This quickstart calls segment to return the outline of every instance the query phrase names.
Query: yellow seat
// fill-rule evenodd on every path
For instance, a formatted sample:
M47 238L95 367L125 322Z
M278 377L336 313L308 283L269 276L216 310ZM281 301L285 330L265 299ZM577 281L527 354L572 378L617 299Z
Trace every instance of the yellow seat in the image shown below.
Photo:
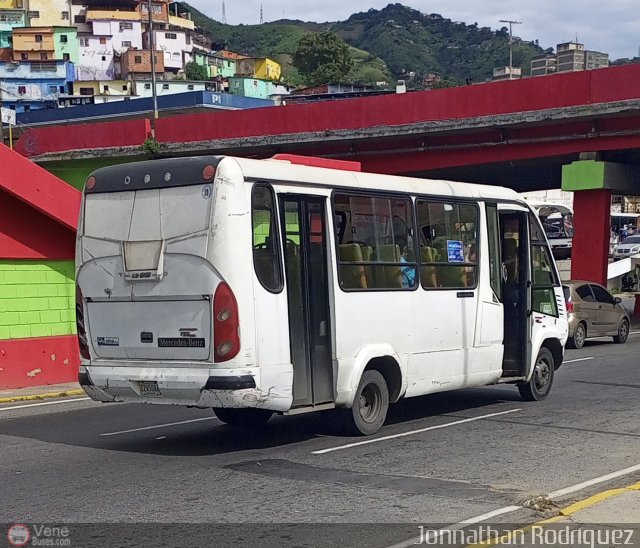
M357 288L367 288L367 280L364 266L361 264L339 264L339 278L342 287L350 289ZM360 245L356 243L339 244L339 258L342 263L361 263L363 259L362 249Z
M376 266L375 287L382 288L391 288L402 287L402 275L401 266L396 265L392 266ZM377 261L382 263L387 262L400 262L400 247L395 244L384 244L376 247L376 251Z
M436 267L425 263L434 263L438 261L438 253L436 249L432 247L425 246L421 248L421 262L424 264L421 267L421 278L423 287L438 287L438 282L436 274Z

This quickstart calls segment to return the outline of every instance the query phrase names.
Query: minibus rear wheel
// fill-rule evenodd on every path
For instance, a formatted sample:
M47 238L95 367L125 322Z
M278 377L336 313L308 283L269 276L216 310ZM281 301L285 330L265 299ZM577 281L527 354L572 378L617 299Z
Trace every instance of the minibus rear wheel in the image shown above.
M387 384L382 374L376 370L366 370L362 376L355 395L353 406L347 409L337 409L343 429L350 435L371 435L376 433L385 422L389 406L389 393Z
M518 387L521 397L526 401L540 401L545 399L549 393L554 380L555 362L552 352L548 348L543 346L540 350L535 362L533 374L528 382L519 383Z
M253 408L215 408L214 412L217 418L224 423L233 426L243 428L258 428L264 426L272 416L273 412L269 410Z

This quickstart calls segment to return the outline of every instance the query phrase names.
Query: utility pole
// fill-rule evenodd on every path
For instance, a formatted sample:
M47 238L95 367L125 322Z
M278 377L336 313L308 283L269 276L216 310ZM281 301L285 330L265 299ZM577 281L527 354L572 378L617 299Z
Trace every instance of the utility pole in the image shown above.
M512 79L513 53L512 27L512 25L517 24L522 24L522 22L513 20L499 20L499 22L504 23L509 23L509 79Z
M223 24L227 24L226 8L225 1L223 0L222 5L222 22Z
M151 63L151 70L152 74L151 78L152 82L153 110L153 114L151 124L152 137L155 139L156 131L156 121L158 118L158 105L157 101L156 78L155 47L155 43L153 31L153 23L152 4L151 0L148 0L148 22L149 44Z
M264 5L260 4L260 24L262 25L264 23L263 12L263 6Z

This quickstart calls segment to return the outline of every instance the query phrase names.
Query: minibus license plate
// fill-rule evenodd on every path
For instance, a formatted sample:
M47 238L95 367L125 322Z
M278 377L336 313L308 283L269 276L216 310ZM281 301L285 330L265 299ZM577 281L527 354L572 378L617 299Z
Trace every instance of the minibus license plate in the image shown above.
M159 389L157 381L139 381L138 383L141 396L162 396L162 395Z

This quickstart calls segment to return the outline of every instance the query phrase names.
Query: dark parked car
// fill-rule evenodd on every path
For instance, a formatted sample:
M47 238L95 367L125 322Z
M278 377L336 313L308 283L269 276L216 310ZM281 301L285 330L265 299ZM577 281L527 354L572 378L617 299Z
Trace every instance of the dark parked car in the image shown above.
M569 324L569 338L566 345L571 348L582 348L586 339L592 337L611 335L615 343L625 343L629 337L630 320L627 311L621 304L621 299L613 296L607 289L600 285L593 282L574 280L563 283L563 287L567 309Z

